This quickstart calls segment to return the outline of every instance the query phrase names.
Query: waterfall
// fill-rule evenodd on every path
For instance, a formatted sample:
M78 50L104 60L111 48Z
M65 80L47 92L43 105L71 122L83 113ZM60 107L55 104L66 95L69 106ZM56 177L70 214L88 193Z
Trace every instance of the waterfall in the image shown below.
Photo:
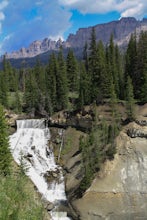
M50 138L50 133L49 128L45 126L45 119L33 119L29 120L17 120L17 130L14 134L10 136L10 146L11 152L15 161L20 165L21 156L27 168L27 172L26 175L30 177L30 178L37 188L42 195L43 199L44 199L54 204L54 208L51 212L52 219L55 220L61 219L64 220L71 219L66 216L67 212L58 212L58 207L61 202L66 202L66 197L65 193L64 180L61 167L56 165L52 148L48 146L48 142Z

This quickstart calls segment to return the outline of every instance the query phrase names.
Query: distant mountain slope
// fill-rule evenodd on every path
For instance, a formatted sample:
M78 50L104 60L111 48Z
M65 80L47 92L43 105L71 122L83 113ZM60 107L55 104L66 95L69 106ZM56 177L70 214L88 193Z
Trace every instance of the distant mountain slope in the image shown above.
M126 46L129 40L131 34L135 32L138 34L139 33L143 30L147 30L147 19L143 19L142 21L139 21L134 18L130 17L126 18L121 18L121 19L117 21L113 21L108 23L103 24L99 24L95 26L94 26L96 34L97 41L102 40L104 44L107 44L108 43L110 39L110 35L113 34L114 40L114 42L118 44L120 46ZM85 41L89 42L91 37L91 33L92 27L87 27L89 28L81 28L75 33L77 34L70 34L66 42L68 45L69 46L73 48L76 47L82 47L85 45Z
M40 59L44 63L46 63L48 59L48 55L53 51L57 52L59 50L60 46L62 46L64 53L67 54L68 49L71 48L74 50L75 54L78 58L82 58L82 53L85 42L89 43L90 42L92 27L89 27L85 28L81 28L74 34L70 34L65 42L60 39L58 41L54 41L50 39L46 38L43 40L37 40L31 43L29 47L27 48L22 48L18 51L15 51L11 53L6 53L6 58L11 59L12 66L13 64L18 67L20 66L20 62L24 61L24 58L28 66L30 66L34 64L35 57L39 55ZM136 32L137 36L142 31L147 31L147 19L144 18L143 20L139 21L132 17L127 17L129 18L121 18L120 20L114 21L108 23L100 24L94 26L96 34L97 41L102 40L105 45L108 44L110 39L110 35L113 34L114 38L114 42L120 47L125 49L129 41L131 34Z

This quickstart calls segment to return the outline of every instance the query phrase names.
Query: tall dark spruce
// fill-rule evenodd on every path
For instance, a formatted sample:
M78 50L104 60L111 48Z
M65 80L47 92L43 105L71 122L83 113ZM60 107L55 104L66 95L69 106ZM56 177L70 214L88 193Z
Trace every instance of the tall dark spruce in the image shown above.
M0 174L5 176L9 174L10 174L11 162L11 154L9 149L8 134L8 129L5 117L4 110L1 104L0 106Z

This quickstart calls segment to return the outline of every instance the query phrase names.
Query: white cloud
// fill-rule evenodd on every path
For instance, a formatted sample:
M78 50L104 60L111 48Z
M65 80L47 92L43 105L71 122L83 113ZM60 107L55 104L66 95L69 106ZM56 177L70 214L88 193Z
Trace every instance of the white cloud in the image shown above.
M0 2L0 10L2 10L9 4L7 0L3 0L5 1Z
M38 1L37 0L36 5L42 5L44 3L42 1Z
M35 40L40 40L46 37L52 36L55 40L58 37L62 38L65 31L71 26L70 22L70 18L72 14L67 9L63 9L58 3L58 0L37 0L39 1L31 0L24 0L18 1L14 0L10 0L8 7L5 10L5 19L3 22L3 30L6 35L11 37L7 37L2 39L3 41L1 50L9 52L20 49L22 47L28 47L30 43ZM13 33L13 35L9 34Z
M3 11L6 6L7 8L8 2L9 1L5 0L1 2L0 3L0 35L2 32L2 22L4 21L5 17L5 15Z
M2 21L6 18L5 17L4 13L0 11L0 21Z
M0 35L2 31L2 23L0 23Z
M146 0L104 0L62 0L58 0L60 4L69 9L76 9L80 11L80 12L84 14L89 13L101 13L101 14L113 11L116 11L120 13L122 17L130 17L132 16L140 19L144 17L147 13L147 5Z
M60 39L63 41L64 40L61 32L61 36L59 32L59 35L55 35L53 36L51 35L47 36L51 39L56 41Z

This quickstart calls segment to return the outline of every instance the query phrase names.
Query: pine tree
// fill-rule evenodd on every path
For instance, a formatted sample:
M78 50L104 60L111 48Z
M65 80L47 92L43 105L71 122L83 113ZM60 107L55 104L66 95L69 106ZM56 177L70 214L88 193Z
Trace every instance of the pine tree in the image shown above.
M57 61L56 57L54 53L53 52L50 56L48 66L47 64L46 71L46 77L45 75L46 83L46 97L48 101L50 100L51 109L54 111L56 108L56 94L57 94L56 90L57 90L56 86L56 82L57 68Z
M110 38L109 47L108 45L107 52L107 56L106 54L107 60L108 69L109 73L111 79L111 76L114 84L115 92L118 98L119 94L119 79L117 67L116 52L116 48L118 47L115 47L113 39L113 33Z
M40 104L39 101L40 101L39 98L40 96L39 91L36 80L34 75L33 70L30 70L26 77L25 90L24 96L25 102L26 107L28 111L33 113L35 110L36 108L38 111L38 105Z
M4 111L2 105L0 105L0 174L5 175L5 176L10 173L11 161L11 156L9 148L8 135L8 129L5 118Z
M115 90L115 87L113 82L111 79L111 83L110 98L110 103L112 111L112 118L115 118L117 115L117 98Z
M89 86L90 88L89 76L87 72L86 71L85 65L82 62L80 65L80 76L79 91L78 105L78 109L79 108L83 109L82 108L85 104L89 104L90 102L90 93Z
M137 48L136 35L132 34L130 39L128 45L125 57L125 73L124 78L125 82L124 83L124 87L126 87L126 84L128 76L131 77L134 89L136 87L138 82L137 78L138 78L137 74L139 73L136 72L137 56Z
M117 91L118 93L118 97L119 99L123 99L124 97L124 88L125 84L124 79L124 62L123 58L124 59L122 54L121 53L118 46L116 44L115 49L115 54L116 66L116 70L118 74L118 87Z
M135 98L140 99L142 99L142 86L144 85L144 81L146 77L145 74L146 76L147 60L147 31L145 32L141 32L140 37L139 35L139 40L137 44L137 60L135 64L135 69L136 71L132 78L133 85L134 89L134 94Z
M97 99L97 98L99 94L99 88L98 86L99 78L98 61L97 50L96 35L95 30L96 29L92 28L91 36L90 49L89 47L90 52L89 57L89 69L90 81L91 85L90 83L91 98L91 102Z
M1 104L6 107L8 106L8 93L7 84L6 80L8 79L5 78L5 74L2 70L0 73L0 104Z
M22 111L22 105L20 95L18 90L16 91L15 102L15 109L17 113L21 113Z
M129 120L134 120L135 116L134 109L134 105L135 103L133 89L132 81L129 75L128 77L126 87L126 103L127 115Z
M86 41L83 52L83 58L85 65L86 70L87 72L89 67L88 54L88 45Z
M74 54L72 50L70 49L67 56L66 63L67 71L67 75L68 83L69 91L73 92L77 92L79 87L79 77L78 64Z
M8 62L6 59L6 57L4 54L3 61L3 69L5 80L6 87L7 89L7 93L9 90L9 75L8 77L9 73Z
M56 95L57 99L56 100L57 110L61 110L67 108L68 104L68 91L67 80L67 76L65 62L63 56L61 48L60 51L58 55L58 60L56 76Z
M143 83L142 83L140 96L141 102L146 103L147 103L147 62L144 67L143 75L142 79Z
M104 46L102 42L103 41L99 41L97 47L97 60L98 58L97 68L99 77L97 82L97 86L99 89L99 95L102 100L105 98L109 97L110 93L110 84L111 78L108 71L107 72L106 57Z

